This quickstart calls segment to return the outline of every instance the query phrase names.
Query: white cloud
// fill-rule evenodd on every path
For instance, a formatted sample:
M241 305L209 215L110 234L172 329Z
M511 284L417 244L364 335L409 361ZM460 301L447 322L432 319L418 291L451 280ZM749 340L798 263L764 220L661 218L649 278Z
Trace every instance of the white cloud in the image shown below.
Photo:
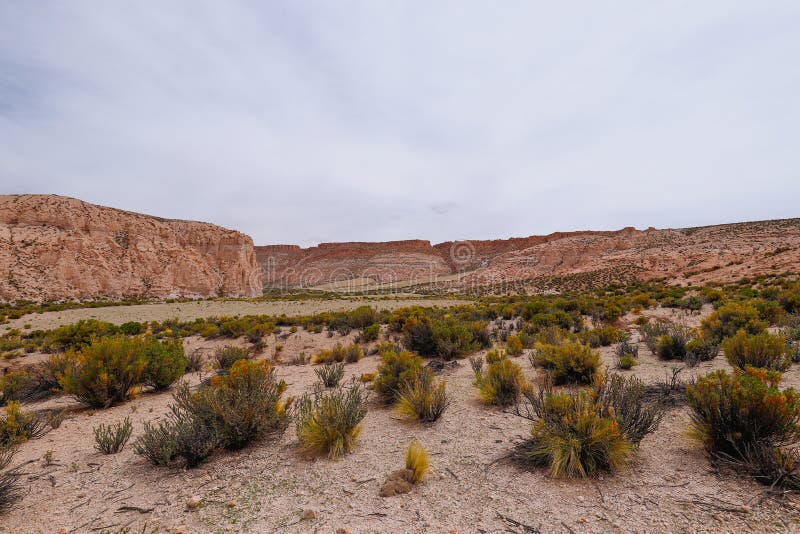
M295 2L276 7L259 2L135 2L5 3L0 6L0 192L52 192L161 216L207 220L247 232L259 243L360 240L493 238L583 228L677 226L795 216L800 193L800 152L796 148L800 121L799 6L796 2L634 2L554 4L543 2Z

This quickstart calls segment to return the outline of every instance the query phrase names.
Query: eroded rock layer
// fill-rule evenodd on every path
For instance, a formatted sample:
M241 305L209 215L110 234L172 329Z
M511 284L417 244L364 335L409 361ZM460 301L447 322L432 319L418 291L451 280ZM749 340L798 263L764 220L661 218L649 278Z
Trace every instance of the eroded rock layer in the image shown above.
M164 219L91 204L76 199L52 195L0 195L0 300L45 300L137 297L204 296L255 296L261 294L263 281L251 238L239 232L207 223Z

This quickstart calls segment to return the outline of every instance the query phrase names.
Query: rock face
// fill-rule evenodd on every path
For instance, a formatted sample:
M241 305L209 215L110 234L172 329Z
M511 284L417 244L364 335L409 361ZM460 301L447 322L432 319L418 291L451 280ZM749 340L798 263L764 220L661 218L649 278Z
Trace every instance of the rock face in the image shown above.
M206 223L165 219L94 205L70 198L51 195L1 195L0 200L0 300L44 300L143 297L198 296L255 296L261 294L263 281L251 238L239 232Z
M398 287L433 291L496 287L499 292L520 290L531 291L559 290L661 278L677 283L733 280L747 276L800 271L800 218L681 229L649 229L640 231L633 228L605 232L581 231L503 240L447 242L433 245L426 241L403 241L383 243L328 243L305 249L290 245L256 247L266 285L276 287L312 287L322 289L372 289L394 284Z

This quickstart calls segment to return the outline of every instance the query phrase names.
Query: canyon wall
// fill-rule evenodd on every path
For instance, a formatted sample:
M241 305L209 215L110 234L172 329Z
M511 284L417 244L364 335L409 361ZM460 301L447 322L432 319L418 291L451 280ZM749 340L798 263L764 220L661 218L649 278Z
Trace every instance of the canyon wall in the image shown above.
M164 219L91 204L73 198L51 195L0 195L0 300L48 300L144 297L256 296L261 294L263 281L251 238L239 232L207 223Z

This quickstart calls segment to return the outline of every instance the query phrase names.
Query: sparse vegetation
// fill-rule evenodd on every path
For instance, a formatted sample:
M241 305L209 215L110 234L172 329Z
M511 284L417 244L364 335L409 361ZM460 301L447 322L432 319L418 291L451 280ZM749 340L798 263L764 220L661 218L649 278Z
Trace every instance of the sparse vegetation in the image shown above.
M225 371L229 370L237 361L250 359L250 354L248 350L240 347L232 346L225 346L215 351L214 355L214 359L219 369Z
M740 330L733 337L725 339L722 344L723 350L728 361L733 367L743 370L748 366L781 371L788 369L792 362L791 354L787 352L787 345L785 337L764 332L757 334L747 334L744 330Z
M315 369L316 374L325 387L330 388L337 387L344 375L344 363L325 363L325 364Z
M313 356L311 361L315 364L338 362L342 362L353 363L359 361L363 356L363 349L359 345L354 343L346 346L337 343L332 349L328 350L323 349Z
M427 452L417 440L412 440L407 447L405 458L405 468L413 473L411 482L416 483L421 482L429 470L429 457Z
M19 401L10 401L4 409L4 414L0 421L0 448L12 447L29 439L35 439L42 436L46 431L46 421L40 414L24 411L20 407Z
M128 416L124 420L113 425L100 424L93 429L95 437L95 449L104 454L114 454L120 452L124 447L130 438L132 430L132 424Z
M530 356L531 364L545 369L550 379L555 384L573 383L588 384L593 381L600 368L601 363L599 354L588 346L579 342L566 342L560 345L552 345L540 344Z
M413 381L422 371L423 360L414 353L407 351L396 352L392 350L385 350L381 355L381 361L377 368L377 375L373 383L374 390L382 399L385 403L390 404L396 401L404 384Z
M342 387L327 391L317 388L311 393L306 393L295 402L294 415L296 431L302 452L312 455L326 455L331 459L335 459L354 450L361 428L361 423L367 412L365 400L366 394L359 382L354 382L348 387Z
M432 422L438 420L450 404L450 398L446 390L446 384L443 379L437 383L432 372L426 368L410 381L405 382L401 385L397 403L397 410L400 414L417 420L421 422Z
M482 402L489 405L510 406L518 401L526 385L525 377L520 366L513 361L504 356L494 356L490 358L487 353L487 364L486 371L476 373L475 384L479 391L479 395Z

